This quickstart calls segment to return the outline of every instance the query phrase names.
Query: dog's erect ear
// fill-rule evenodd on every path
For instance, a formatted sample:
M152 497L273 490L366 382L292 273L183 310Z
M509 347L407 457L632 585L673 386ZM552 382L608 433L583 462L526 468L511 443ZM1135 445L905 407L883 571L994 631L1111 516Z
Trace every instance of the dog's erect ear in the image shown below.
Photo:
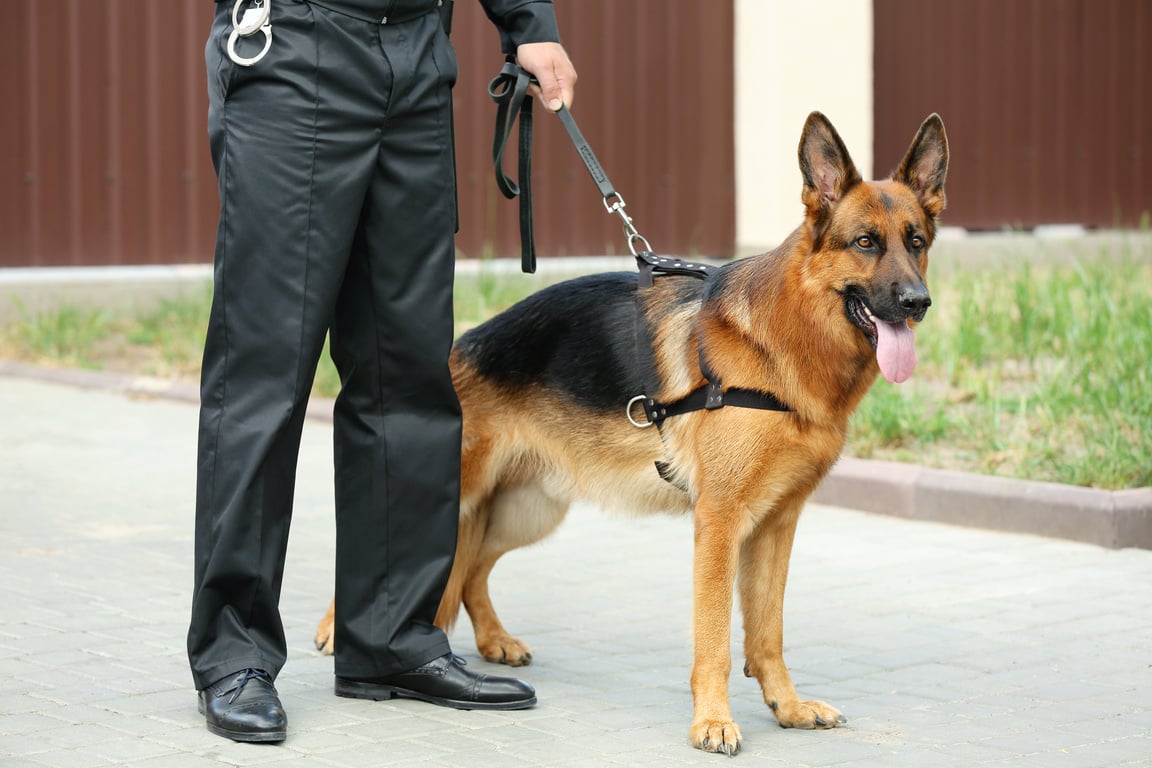
M805 124L799 146L799 162L804 181L802 200L810 216L816 217L831 205L842 198L849 189L861 182L861 178L841 138L826 117L819 112L811 112Z
M934 219L944 210L946 202L944 188L949 156L948 143L943 123L939 115L933 113L924 121L899 167L892 178L909 186L915 191L923 207Z

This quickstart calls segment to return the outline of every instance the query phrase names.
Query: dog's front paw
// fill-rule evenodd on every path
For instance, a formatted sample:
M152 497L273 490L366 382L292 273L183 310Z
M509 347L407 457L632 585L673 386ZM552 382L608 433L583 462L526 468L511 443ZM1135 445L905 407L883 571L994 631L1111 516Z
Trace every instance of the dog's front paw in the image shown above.
M690 739L693 746L699 749L710 752L723 753L731 757L738 753L741 743L741 734L738 726L731 720L709 720L695 721L690 728Z
M533 658L531 650L524 642L515 637L505 633L501 633L481 638L477 636L477 647L482 656L489 662L505 664L511 666L526 666L531 664Z
M836 709L821 701L802 701L797 699L790 702L769 702L771 707L780 726L788 728L811 729L830 729L847 722L845 717Z

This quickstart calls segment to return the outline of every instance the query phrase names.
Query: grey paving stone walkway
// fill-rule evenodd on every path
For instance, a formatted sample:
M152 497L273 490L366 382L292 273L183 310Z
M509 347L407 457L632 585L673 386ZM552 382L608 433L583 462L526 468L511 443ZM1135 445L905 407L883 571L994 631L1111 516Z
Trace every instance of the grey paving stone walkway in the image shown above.
M0 766L259 766L482 766L714 765L727 759L688 747L690 636L690 521L676 518L622 519L578 507L553 539L506 557L494 576L494 595L508 625L533 645L537 662L521 673L539 689L540 706L520 713L455 712L416 702L378 703L334 698L331 661L311 649L311 633L332 592L331 425L307 423L282 607L291 657L278 682L290 719L290 738L280 746L234 744L208 734L198 716L183 650L191 577L195 407L0 376ZM736 764L797 767L1152 766L1152 550L1106 550L1084 544L902 520L813 505L800 523L786 610L786 654L801 694L835 703L849 719L848 726L828 732L796 732L777 728L753 683L740 676L740 639L735 637L732 703L746 740ZM455 648L479 669L496 670L476 656L466 622L453 634Z

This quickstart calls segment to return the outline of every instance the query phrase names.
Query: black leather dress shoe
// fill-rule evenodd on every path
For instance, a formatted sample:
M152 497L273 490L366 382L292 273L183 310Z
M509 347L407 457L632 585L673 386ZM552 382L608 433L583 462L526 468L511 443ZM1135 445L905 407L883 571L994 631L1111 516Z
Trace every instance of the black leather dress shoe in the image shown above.
M335 680L335 694L342 697L386 700L393 697L414 698L434 704L459 709L509 710L530 708L538 702L532 686L512 678L494 677L466 670L463 659L449 653L411 671L368 680L346 678L337 676Z
M246 669L221 679L199 692L199 712L205 716L208 730L213 733L239 742L279 742L286 738L287 718L269 674L263 670Z

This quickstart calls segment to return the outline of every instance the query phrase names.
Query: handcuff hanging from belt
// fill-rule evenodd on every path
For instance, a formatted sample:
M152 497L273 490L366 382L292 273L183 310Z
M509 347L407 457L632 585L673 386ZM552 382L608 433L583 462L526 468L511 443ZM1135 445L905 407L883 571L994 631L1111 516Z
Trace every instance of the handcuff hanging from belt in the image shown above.
M264 58L270 50L272 42L271 9L272 0L255 0L240 14L241 10L250 0L236 0L232 12L233 29L227 44L227 52L230 59L237 64L243 66L252 66ZM263 49L253 57L243 57L237 51L237 45L241 38L249 38L260 32L264 32L265 39Z
M536 257L533 239L530 182L531 173L532 99L527 96L528 87L539 82L510 58L489 85L489 94L497 105L493 158L497 186L506 198L520 197L520 222L522 269L524 273L535 273ZM568 109L564 104L556 113L600 192L607 213L620 216L629 249L638 262L638 289L651 287L658 275L683 275L705 280L717 272L707 264L654 255L647 239L639 233L632 219L625 211L625 200L614 188ZM664 404L644 393L633 397L626 406L627 419L636 428L659 427L666 418L702 409L713 410L727 406L789 412L791 408L770 392L738 388L725 389L721 380L706 362L702 341L699 345L701 371L708 383L675 402ZM518 185L504 173L502 160L516 117L520 119ZM638 294L636 332L638 354L651 355L652 349ZM637 405L643 409L646 421L640 421L632 414ZM662 477L669 478L661 462L656 463Z
M270 50L272 42L271 7L271 0L235 0L232 12L232 20L233 28L227 44L227 52L230 59L237 64L243 66L251 66L262 60ZM436 9L440 15L441 22L446 33L451 34L451 27L453 0L437 0L434 6L430 4L424 9L408 17L384 17L378 22L383 24L409 20ZM262 31L265 37L262 51L251 57L240 56L236 48L241 39L253 36ZM365 19L357 14L353 17L375 22L375 19ZM252 4L245 8L246 3Z

